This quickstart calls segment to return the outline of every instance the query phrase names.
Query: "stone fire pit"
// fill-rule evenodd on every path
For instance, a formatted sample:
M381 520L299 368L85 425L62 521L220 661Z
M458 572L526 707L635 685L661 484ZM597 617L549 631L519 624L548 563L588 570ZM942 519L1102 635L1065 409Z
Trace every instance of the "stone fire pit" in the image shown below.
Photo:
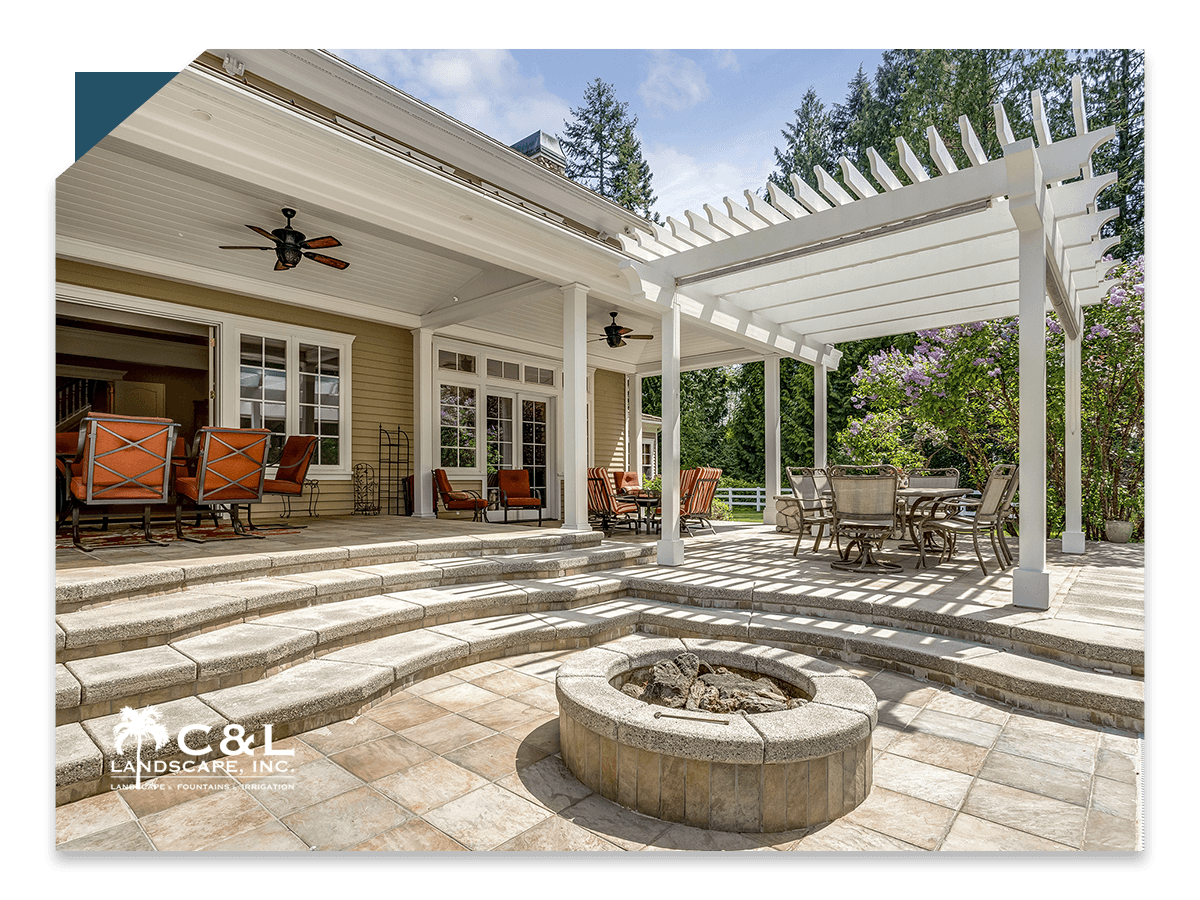
M775 832L823 824L847 813L864 801L872 786L871 733L877 722L877 699L864 682L826 661L775 648L738 642L634 636L581 652L561 665L556 678L562 755L567 767L583 784L612 801L646 815L703 828L741 832ZM648 705L618 690L626 674L689 650L709 665L754 672L791 684L810 699L800 707L773 712L722 714Z

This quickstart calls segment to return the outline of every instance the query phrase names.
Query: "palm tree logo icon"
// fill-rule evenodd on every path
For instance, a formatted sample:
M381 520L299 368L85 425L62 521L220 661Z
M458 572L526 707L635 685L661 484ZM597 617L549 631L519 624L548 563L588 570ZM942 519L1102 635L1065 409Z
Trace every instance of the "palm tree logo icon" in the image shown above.
M135 787L140 787L142 769L141 758L142 741L153 737L157 751L170 739L166 728L158 722L159 712L154 706L140 711L125 706L121 711L121 720L114 726L115 750L121 754L124 742L128 739L136 739L136 776Z

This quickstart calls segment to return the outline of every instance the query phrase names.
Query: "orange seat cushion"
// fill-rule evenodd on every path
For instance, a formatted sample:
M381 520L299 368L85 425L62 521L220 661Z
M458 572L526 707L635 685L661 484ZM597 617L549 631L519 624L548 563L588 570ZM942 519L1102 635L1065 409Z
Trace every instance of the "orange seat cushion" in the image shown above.
M290 481L280 481L273 479L268 479L264 481L264 493L269 493L292 494L298 495L302 493L303 485Z

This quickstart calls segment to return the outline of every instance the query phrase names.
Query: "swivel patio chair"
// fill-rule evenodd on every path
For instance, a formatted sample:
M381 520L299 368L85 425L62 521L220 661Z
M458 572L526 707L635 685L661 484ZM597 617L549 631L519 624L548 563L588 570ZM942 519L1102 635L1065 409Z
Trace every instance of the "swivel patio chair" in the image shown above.
M829 479L825 469L808 467L788 467L786 470L800 514L801 526L793 551L793 556L797 555L806 527L811 532L815 530L815 540L812 551L819 550L826 525L830 526L829 544L832 545L834 537L832 531L833 518L832 511L832 500L825 494L829 489Z
M473 521L479 521L482 515L483 521L488 522L487 515L488 501L477 492L468 490L454 490L444 469L433 469L434 480L435 500L440 498L443 507L448 510L461 511L471 510L473 514Z
M508 512L510 508L519 510L536 508L538 515L537 523L539 528L542 522L542 511L545 505L543 489L530 487L530 472L526 469L502 469L497 472L498 505L504 509L504 522L508 522Z
M104 507L141 506L143 534L148 542L162 544L150 536L149 506L169 503L171 451L178 426L171 419L94 414L82 421L77 459L71 464L69 485L73 545L84 552L91 552L81 541L79 527L80 510L86 506Z
M639 508L637 504L619 500L616 495L613 481L604 467L588 468L588 509L589 519L598 523L601 529L607 533L616 527L633 527L636 533L640 533Z
M319 437L294 435L287 438L283 447L274 478L269 478L264 481L263 494L274 494L282 497L285 509L280 518L291 518L291 497L300 495L303 491L307 474L316 450ZM247 509L247 527L254 529L250 507ZM297 529L308 526L297 525Z
M681 502L680 525L681 533L692 536L694 529L698 531L706 530L715 535L715 530L711 523L711 507L717 485L722 475L722 469L707 467L699 467L690 483L690 489L681 490Z
M261 502L265 480L266 455L271 432L265 429L248 429L204 427L197 434L194 446L195 473L177 477L175 486L176 496L175 512L176 534L178 539L204 543L202 538L185 536L182 530L182 509L185 499L198 509L228 507L234 533L239 536L261 538L243 528L238 513L238 506Z
M840 554L839 560L831 563L831 568L842 571L886 573L900 571L903 567L877 557L884 543L898 529L899 519L896 493L899 481L899 470L889 465L870 466L835 466L829 469L829 479L833 497L832 510L834 534L837 538ZM849 543L843 549L840 542L843 536L849 537ZM849 555L857 546L858 556L852 562Z
M997 541L1004 541L999 532L1007 516L1006 506L1011 503L1018 469L1014 464L997 464L992 470L976 504L963 503L963 513L950 518L926 520L920 527L921 536L928 532L937 532L944 540L939 562L952 557L956 548L956 540L959 535L971 535L976 556L985 577L988 573L979 548L979 536L985 533L991 541L993 550L1000 568L1009 566L1012 560L1005 545L1003 551ZM921 555L919 566L927 566L923 538L919 543ZM966 512L973 507L973 515Z

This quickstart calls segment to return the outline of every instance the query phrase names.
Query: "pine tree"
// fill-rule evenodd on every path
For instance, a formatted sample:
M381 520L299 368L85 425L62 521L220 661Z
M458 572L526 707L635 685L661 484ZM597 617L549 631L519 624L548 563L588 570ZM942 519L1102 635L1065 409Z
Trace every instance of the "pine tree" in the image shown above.
M769 176L769 180L792 196L793 192L789 177L793 173L811 185L815 184L814 166L819 165L831 172L836 168L836 157L833 151L834 130L832 117L811 87L805 94L800 107L795 110L796 119L782 130L786 143L784 149L774 148L777 170Z
M597 78L585 90L583 107L570 109L573 119L565 123L565 137L559 140L567 159L566 176L637 214L657 220L650 209L656 199L651 187L652 178L648 163L643 159L640 141L636 136L637 118L629 116L627 104L617 100L613 86Z

